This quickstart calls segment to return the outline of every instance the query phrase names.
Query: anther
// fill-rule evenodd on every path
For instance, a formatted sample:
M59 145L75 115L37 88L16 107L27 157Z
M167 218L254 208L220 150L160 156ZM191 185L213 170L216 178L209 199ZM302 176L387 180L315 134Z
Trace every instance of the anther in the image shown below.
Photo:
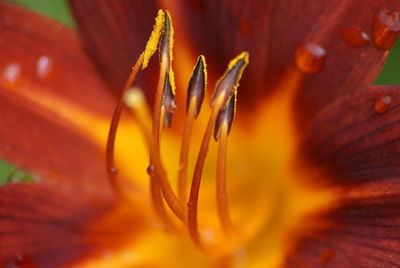
M228 128L227 130L227 134L229 135L233 121L235 115L236 109L236 98L237 93L235 92L230 98L224 107L220 110L218 115L216 121L214 129L214 138L217 142L218 141L220 137L221 127L223 124L226 124Z
M179 164L178 185L178 196L181 202L184 204L187 202L187 171L189 155L189 147L191 138L192 126L194 119L199 115L201 108L205 96L205 92L207 77L205 59L203 55L199 56L188 85L187 94L187 108L186 106L187 113L185 125L183 133Z
M144 52L144 58L143 62L142 69L145 69L148 65L150 59L155 52L156 52L159 45L161 35L163 31L164 27L165 14L163 10L160 9L155 20L155 23L153 27L153 30L146 45Z
M165 78L164 91L164 92L162 100L162 109L163 107L165 113L164 120L164 126L168 128L169 127L171 126L173 114L175 112L176 108L175 95L172 89L170 78L169 74L167 73Z
M196 98L195 103L196 101L196 107L194 117L197 118L200 112L201 107L204 100L205 94L206 85L207 77L205 57L202 55L200 55L197 60L197 62L189 82L187 93L187 105L186 109L188 113L189 111L190 103L193 98Z
M167 67L167 71L169 71L171 66L171 64L173 57L173 36L174 32L172 24L170 15L168 11L167 10L164 14L164 25L161 37L159 48L160 60L161 62L165 59L168 64Z
M230 62L227 69L221 78L217 81L215 89L211 101L211 106L214 106L217 98L222 94L225 94L225 99L224 103L228 101L228 100L236 91L239 85L240 80L244 69L247 65L249 61L249 55L247 52L243 52L232 60Z

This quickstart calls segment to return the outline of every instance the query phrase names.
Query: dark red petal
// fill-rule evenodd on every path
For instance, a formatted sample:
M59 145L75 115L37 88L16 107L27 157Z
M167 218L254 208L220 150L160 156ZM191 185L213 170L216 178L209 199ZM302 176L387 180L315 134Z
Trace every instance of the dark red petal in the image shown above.
M112 105L111 96L96 73L94 67L80 47L79 41L74 33L60 24L37 14L12 4L1 1L0 6L0 82L5 87L14 89L21 88L28 89L35 94L39 95L43 92L55 95L97 113L108 114ZM14 81L10 77L10 67L12 72L13 65L18 67L20 72L16 74Z
M304 228L299 230L299 237L290 237L291 242L297 239L299 239L287 256L284 267L339 267L343 268L360 267L400 267L400 196L398 195L384 195L372 198L352 199L341 200L337 207L317 218L309 219L310 222L304 221L302 224ZM318 221L324 222L325 226L320 229L309 230L306 225L308 223L315 226Z
M137 213L135 208L130 208L130 214L118 214L118 210L110 205L110 199L95 193L91 193L70 185L41 184L10 184L0 187L0 267L37 267L46 268L61 267L65 265L101 255L104 250L114 249L135 238L138 232L142 230L143 221L141 216ZM6 266L12 264L17 264L24 261L26 266ZM108 224L101 220L104 215L109 219Z
M183 17L183 25L176 25L176 32L184 30L197 52L206 55L210 68L216 68L220 74L224 69L227 61L239 52L245 50L250 52L250 64L242 79L239 96L239 108L246 95L247 101L252 104L259 96L271 92L286 70L287 66L293 63L295 49L304 42L315 42L324 48L326 52L326 60L321 72L316 74L308 75L299 93L297 103L298 111L303 122L337 97L371 84L379 71L387 53L377 49L370 43L363 47L356 47L345 42L340 35L343 28L359 28L372 38L372 26L375 15L381 10L386 9L400 10L400 3L396 1L384 0L373 0L360 2L359 0L343 1L318 1L311 4L305 0L266 1L262 0L234 1L224 1L180 0L178 1L168 1L167 8L171 8L172 15Z
M343 98L329 106L319 114L311 124L302 142L299 157L303 159L307 169L319 169L330 175L323 178L318 177L313 183L326 183L347 188L347 192L352 187L357 187L362 195L386 192L399 193L400 189L399 175L400 171L400 160L399 156L400 150L400 115L399 111L400 99L400 86L379 86L354 93Z
M99 66L101 74L110 84L116 90L120 90L128 77L129 73L134 62L143 50L150 35L157 11L154 1L141 1L119 0L114 1L102 0L97 1L87 0L70 0L71 8L75 17L81 36L84 46L89 54ZM149 70L138 77L138 85L148 91L156 87L156 79L152 79L158 75L158 69L150 63Z

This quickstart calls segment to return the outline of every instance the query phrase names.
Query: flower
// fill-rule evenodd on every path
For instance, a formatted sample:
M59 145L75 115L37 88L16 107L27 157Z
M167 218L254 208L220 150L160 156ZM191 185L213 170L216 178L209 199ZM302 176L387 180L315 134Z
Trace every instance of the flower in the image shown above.
M247 267L354 267L389 267L400 265L399 251L398 119L398 86L370 86L400 30L399 4L392 1L335 1L309 4L305 1L240 1L227 3L220 1L160 1L160 7L152 1L71 1L83 43L94 62L90 61L80 46L76 34L52 21L4 2L0 3L1 58L0 101L0 156L41 176L39 183L7 184L0 187L1 218L0 259L5 266L34 267L209 267L213 265ZM229 239L219 229L213 190L217 152L211 143L201 185L198 216L200 237L207 248L200 250L187 235L165 231L153 210L147 189L149 182L145 169L150 161L138 122L125 113L119 126L115 158L123 191L127 196L118 200L109 184L104 164L104 146L115 99L110 89L120 90L134 60L144 49L157 7L170 10L175 26L175 65L178 110L182 99L182 88L186 88L197 54L204 54L208 64L209 84L213 84L231 58L243 50L248 50L251 60L239 88L238 111L228 142L228 174L230 214L241 239ZM176 174L181 131L185 114L178 111L174 116L174 128L162 137L162 160L169 174ZM144 89L150 99L157 82L158 66L154 59L148 68L139 74L137 85ZM202 139L208 109L204 106L193 132L194 144ZM196 145L189 156L196 158ZM101 75L95 73L95 66L99 67Z

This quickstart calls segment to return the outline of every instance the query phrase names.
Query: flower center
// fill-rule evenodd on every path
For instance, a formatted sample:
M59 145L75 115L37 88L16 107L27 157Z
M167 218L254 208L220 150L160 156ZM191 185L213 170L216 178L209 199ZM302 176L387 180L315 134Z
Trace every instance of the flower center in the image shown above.
M270 226L266 232L274 237L270 241L281 243L284 239L280 235L293 227L294 221L299 220L302 215L316 207L315 202L321 202L321 207L332 199L324 193L315 195L315 191L309 191L292 184L292 178L300 175L293 173L292 160L295 149L296 139L293 135L291 112L291 99L304 74L298 70L289 70L285 83L285 88L269 100L266 111L260 111L262 118L254 120L256 124L240 134L242 140L235 140L235 151L240 152L227 157L228 137L235 115L236 91L243 71L248 63L248 54L244 51L230 62L226 71L217 82L213 94L210 99L210 111L201 142L192 172L190 152L192 145L192 130L199 115L205 98L207 78L205 57L199 56L188 85L186 105L186 114L180 146L176 193L170 183L170 169L162 155L162 131L171 126L176 107L174 74L172 64L173 29L169 12L159 11L154 29L144 51L138 58L119 98L110 127L107 145L107 168L111 185L118 196L123 194L117 179L117 170L114 164L114 144L119 120L124 104L131 108L147 142L150 162L147 170L150 180L150 190L153 207L160 221L167 230L183 236L188 235L196 246L211 256L224 256L236 251L259 231L266 221ZM140 68L145 68L151 56L158 49L160 57L160 70L152 117L140 89L131 87ZM217 236L214 223L204 228L198 224L213 220L199 210L199 198L203 177L213 177L215 196L213 197L218 223L222 232ZM247 168L246 174L239 185L252 185L252 180L264 181L258 186L269 191L258 193L250 193L260 190L253 186L251 191L245 187L241 189L234 189L236 202L230 211L228 198L227 179L239 179L238 168ZM207 169L206 161L210 140L213 135L218 146L214 163ZM227 162L231 156L238 165L231 176L227 176ZM294 206L296 211L289 216L285 212L288 208L277 208L276 205L290 203L290 212ZM259 144L254 144L247 139L250 133ZM238 214L242 220L239 225L235 220ZM252 148L238 148L247 145ZM209 175L210 170L214 172L214 176ZM243 162L251 163L248 167ZM282 219L286 223L280 225ZM246 145L240 143L246 140ZM203 176L203 170L208 173Z
M163 129L171 126L173 115L176 110L174 73L172 69L172 57L173 29L169 13L160 11L156 20L156 24L145 51L139 57L127 81L119 100L111 123L107 146L107 168L111 185L116 193L121 192L116 180L117 170L114 166L114 147L116 132L124 101L136 114L140 114L145 106L138 90L130 89L140 67L145 67L149 58L154 51L155 43L157 43L160 56L160 71L153 112L151 134L145 126L145 119L139 121L144 122L142 130L147 139L150 153L150 163L147 171L150 178L151 197L155 211L166 228L175 232L181 232L180 227L176 225L176 220L180 221L186 225L189 234L194 243L200 248L205 249L205 245L202 241L198 228L198 205L200 188L203 170L211 137L214 133L215 139L219 144L216 173L216 197L219 217L221 226L226 235L230 236L235 233L228 208L226 182L226 161L227 139L234 118L236 101L236 92L242 73L248 62L248 54L243 52L230 62L226 71L216 84L215 90L210 102L211 112L201 144L193 174L189 197L187 193L187 185L189 154L193 121L198 117L204 99L206 88L206 65L204 55L199 57L188 86L187 95L187 112L181 147L178 180L178 196L173 190L168 179L168 175L163 163L161 155L160 137ZM164 201L172 213L172 216L164 205ZM173 215L177 219L171 219Z

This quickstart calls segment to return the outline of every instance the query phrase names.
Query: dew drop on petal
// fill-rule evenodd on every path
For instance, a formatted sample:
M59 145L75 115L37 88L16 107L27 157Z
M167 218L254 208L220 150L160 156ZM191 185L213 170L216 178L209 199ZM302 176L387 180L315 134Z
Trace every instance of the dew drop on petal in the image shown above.
M3 69L1 80L2 84L3 84L7 87L15 88L20 82L22 78L22 69L20 64L16 63L8 63Z
M149 176L152 176L154 174L154 170L155 168L153 164L151 164L147 167L146 171Z
M118 169L114 167L113 166L110 170L112 174L117 174L118 173Z
M322 70L325 61L326 53L324 49L320 46L310 42L308 42L301 45L296 49L295 54L295 61L298 68L302 71L306 73L316 73Z
M7 263L6 268L38 268L38 266L29 256L23 255L17 255L14 259Z
M387 10L382 10L375 16L373 26L373 40L376 47L380 49L387 50L391 49L397 38L400 32L400 13Z
M374 108L376 113L378 114L382 114L386 112L388 109L392 100L390 95L384 94L379 94L375 100Z
M349 44L353 46L358 47L364 46L370 43L370 38L368 34L357 28L343 28L341 31L341 36L344 41Z
M52 58L48 56L43 55L38 58L36 68L36 72L39 78L43 80L48 80L53 75L54 71L54 62Z

